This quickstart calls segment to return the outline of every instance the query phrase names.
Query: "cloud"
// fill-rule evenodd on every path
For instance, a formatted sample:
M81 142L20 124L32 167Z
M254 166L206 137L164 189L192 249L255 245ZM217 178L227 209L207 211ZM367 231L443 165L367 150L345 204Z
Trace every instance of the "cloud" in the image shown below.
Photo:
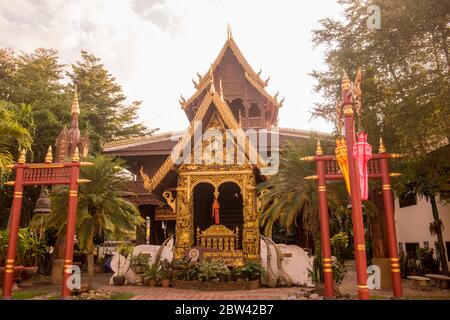
M58 50L62 63L70 64L80 57L80 51L85 50L98 56L122 86L129 100L144 100L139 116L149 127L159 127L163 130L183 129L189 124L177 101L181 93L187 98L194 92L191 79L196 76L196 72L205 73L219 52L226 38L226 23L231 22L234 38L254 69L263 68L263 77L271 76L268 90L272 94L279 90L281 95L286 97L285 105L280 111L280 126L307 129L330 130L331 126L320 120L309 121L309 109L321 98L311 91L314 84L308 74L312 69L324 69L322 53L312 48L311 30L318 25L317 20L327 16L337 16L339 8L335 0L325 0L307 3L295 0L242 0L198 0L194 1L176 0L130 0L118 1L98 0L94 1L64 0L18 0L8 3L0 2L0 46L29 51L39 47L51 47Z

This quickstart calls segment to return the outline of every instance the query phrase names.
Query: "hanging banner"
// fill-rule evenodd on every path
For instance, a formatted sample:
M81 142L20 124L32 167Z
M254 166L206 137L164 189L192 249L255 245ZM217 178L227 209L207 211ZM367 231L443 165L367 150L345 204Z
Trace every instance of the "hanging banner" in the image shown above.
M349 168L348 163L347 146L344 138L340 139L338 139L340 138L336 139L336 146L337 146L335 150L336 159L339 166L340 170L343 175L345 182L347 191L349 195L351 195L350 186Z
M357 161L358 171L360 182L361 200L368 200L368 187L369 189L368 180L368 170L367 163L372 157L372 146L367 143L367 134L364 134L364 131L357 134L358 141L354 144L353 149L353 158Z

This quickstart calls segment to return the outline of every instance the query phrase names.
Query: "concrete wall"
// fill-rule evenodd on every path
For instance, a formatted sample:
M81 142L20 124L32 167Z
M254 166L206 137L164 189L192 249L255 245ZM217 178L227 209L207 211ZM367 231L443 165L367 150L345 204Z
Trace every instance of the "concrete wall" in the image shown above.
M395 217L397 237L397 242L402 244L403 251L406 252L405 243L419 243L419 247L424 247L424 242L428 241L430 248L433 248L436 254L435 242L437 241L436 236L432 236L429 231L429 226L433 219L431 204L424 199L417 198L417 205L400 208L399 201L397 198L395 201ZM444 227L443 232L444 242L450 242L450 205L445 205L438 201L438 208L440 218L443 222ZM447 252L447 257L449 256L449 252Z

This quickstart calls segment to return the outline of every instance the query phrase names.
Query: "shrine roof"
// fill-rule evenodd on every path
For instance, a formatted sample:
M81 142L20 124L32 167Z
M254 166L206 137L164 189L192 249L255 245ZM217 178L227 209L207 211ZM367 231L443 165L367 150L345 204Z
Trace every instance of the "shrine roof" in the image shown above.
M151 136L145 136L138 138L129 139L107 143L103 147L103 152L111 155L118 156L169 155L174 147L182 136L186 133L186 129L181 131L171 131ZM268 134L279 132L279 144L280 148L285 147L289 141L294 142L314 136L322 137L324 139L330 139L332 134L320 132L316 132L305 130L289 128L274 128L270 129L252 129L258 132L261 130L267 130ZM260 148L258 145L258 151Z
M179 102L182 103L182 108L184 109L201 94L205 90L207 90L210 85L211 79L211 73L215 71L225 55L228 49L233 53L240 65L241 64L245 71L245 78L264 96L277 107L281 107L284 101L277 101L276 97L269 94L265 89L269 79L263 81L260 76L261 71L257 73L251 66L240 50L231 34L231 30L229 28L227 39L218 55L204 76L197 75L200 77L199 83L195 85L197 90L187 101Z

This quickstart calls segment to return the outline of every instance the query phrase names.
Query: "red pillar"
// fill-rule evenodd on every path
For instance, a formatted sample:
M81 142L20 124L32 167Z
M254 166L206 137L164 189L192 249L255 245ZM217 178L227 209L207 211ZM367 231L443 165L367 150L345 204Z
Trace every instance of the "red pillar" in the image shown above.
M350 184L353 228L354 238L354 246L356 265L358 292L359 299L364 300L369 299L369 293L367 283L367 265L365 244L364 229L361 200L357 163L353 157L353 146L355 138L352 99L350 93L350 82L347 76L345 74L342 84L342 95L344 115L345 137L346 142L349 167Z
M319 211L320 220L321 240L322 258L323 262L324 278L324 296L327 298L332 298L333 296L332 262L331 257L331 248L329 226L328 208L327 199L326 186L326 182L325 173L326 175L325 160L318 160L316 165L318 178L318 189Z
M384 206L384 210L386 229L387 236L388 252L390 260L393 291L394 298L399 298L403 297L403 293L402 286L400 269L396 235L394 216L393 198L392 193L389 174L389 166L387 157L380 159L380 163L382 178L382 189Z
M11 215L8 238L8 244L5 269L3 289L3 299L11 299L12 294L12 290L14 279L14 270L18 235L21 211L22 202L23 194L23 174L24 168L23 164L19 164L16 168L16 177L14 187L14 192L13 201L10 214Z
M80 165L78 157L78 153L76 150L76 157L74 155L71 170L71 178L69 190L68 216L66 230L66 243L65 250L63 275L62 292L62 297L65 299L71 299L71 290L67 286L67 282L68 278L72 275L71 266L73 263L73 253L74 241L76 222L76 217L78 194L78 184Z

